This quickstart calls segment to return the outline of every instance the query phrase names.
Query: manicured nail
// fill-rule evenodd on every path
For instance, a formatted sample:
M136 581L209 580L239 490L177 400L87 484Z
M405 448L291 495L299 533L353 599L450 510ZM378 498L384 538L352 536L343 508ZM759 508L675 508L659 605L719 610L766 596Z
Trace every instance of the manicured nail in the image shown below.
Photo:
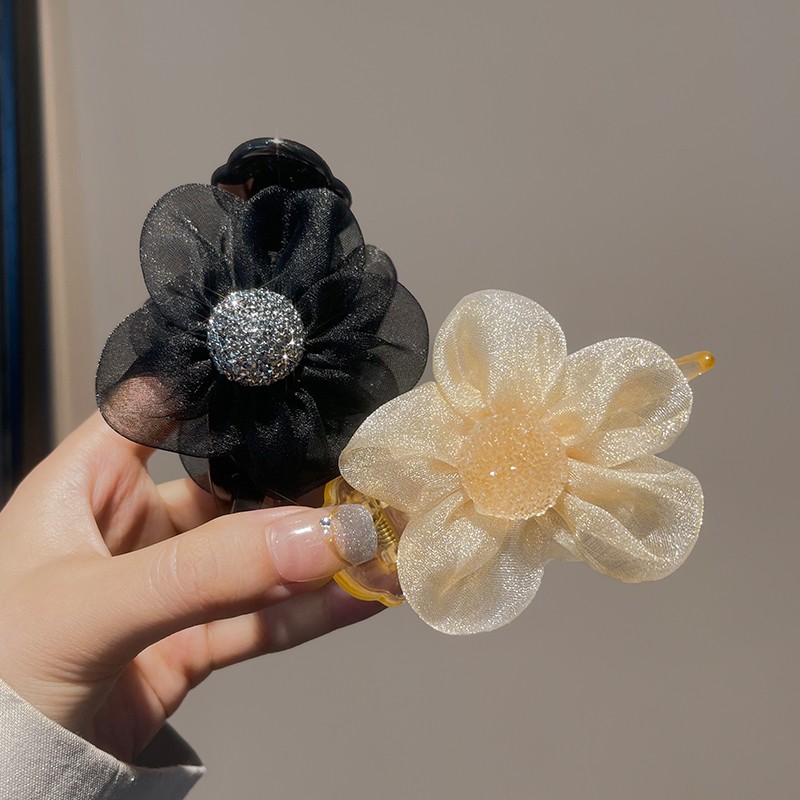
M361 564L373 558L377 550L377 536L372 517L367 508L356 503L320 509L308 509L276 519L268 528L268 537L272 559L277 571L285 580L295 582L315 580L332 575L345 566Z

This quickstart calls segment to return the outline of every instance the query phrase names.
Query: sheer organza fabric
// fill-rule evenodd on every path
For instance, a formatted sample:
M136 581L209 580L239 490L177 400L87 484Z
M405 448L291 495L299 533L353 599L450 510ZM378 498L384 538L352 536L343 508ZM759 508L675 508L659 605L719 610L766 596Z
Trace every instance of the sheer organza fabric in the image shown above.
M125 437L150 446L180 453L191 474L207 486L207 459L215 459L215 481L235 495L259 499L269 492L292 499L336 476L338 455L362 420L379 405L416 385L426 364L428 334L424 314L414 297L399 283L388 255L364 242L357 222L344 201L328 189L287 190L270 186L246 201L224 190L192 183L172 190L158 201L144 222L139 255L150 299L119 325L106 343L97 372L97 402L106 421ZM288 299L299 314L304 328L304 353L290 375L268 386L249 386L230 380L217 369L208 350L208 323L214 307L234 291L265 288Z
M655 344L639 339L612 339L567 355L565 337L557 322L536 302L509 292L485 291L464 298L445 321L433 346L434 379L385 404L363 422L340 457L340 471L349 484L410 515L400 543L397 568L407 601L428 624L449 634L464 634L495 629L516 617L533 600L548 559L577 559L610 576L630 582L658 579L671 573L685 560L696 540L702 519L703 499L700 483L689 471L654 456L669 447L687 424L693 399L688 382L671 357ZM546 511L525 517L483 514L465 485L464 455L478 425L498 415L522 420L556 434L566 456L566 478Z

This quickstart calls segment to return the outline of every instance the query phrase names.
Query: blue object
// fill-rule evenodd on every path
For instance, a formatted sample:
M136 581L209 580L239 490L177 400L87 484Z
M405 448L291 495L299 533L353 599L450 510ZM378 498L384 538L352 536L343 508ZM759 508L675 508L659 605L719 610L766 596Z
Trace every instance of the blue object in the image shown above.
M2 427L0 434L0 496L5 500L20 474L22 454L22 365L20 251L18 160L18 109L15 30L16 31L15 0L0 0L0 303L0 420Z

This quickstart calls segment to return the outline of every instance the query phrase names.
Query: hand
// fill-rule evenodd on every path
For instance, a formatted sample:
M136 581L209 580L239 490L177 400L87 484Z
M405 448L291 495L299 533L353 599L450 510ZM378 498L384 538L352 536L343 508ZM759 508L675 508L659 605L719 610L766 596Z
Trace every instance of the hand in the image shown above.
M132 760L182 702L187 693L215 669L264 653L285 649L375 614L382 606L352 599L328 578L350 561L365 560L374 552L374 531L367 511L352 505L325 530L318 522L325 512L284 507L220 516L212 497L187 479L156 486L145 469L150 451L119 436L96 413L27 477L0 515L0 676L23 697L49 717L123 760Z

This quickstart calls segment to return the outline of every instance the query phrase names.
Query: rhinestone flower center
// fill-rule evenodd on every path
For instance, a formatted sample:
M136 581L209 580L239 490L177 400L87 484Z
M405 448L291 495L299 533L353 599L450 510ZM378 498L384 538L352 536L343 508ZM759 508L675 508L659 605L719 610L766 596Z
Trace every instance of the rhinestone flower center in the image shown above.
M208 322L207 343L212 360L218 370L230 380L248 386L266 386L284 378L294 370L302 358L305 332L300 316L293 304L284 296L264 288L235 291L226 296L212 311Z
M563 490L567 475L567 456L563 443L547 426L520 411L512 410L488 417L477 422L467 439L460 458L460 471L463 485L479 513L509 519L523 519L543 514L554 504Z

